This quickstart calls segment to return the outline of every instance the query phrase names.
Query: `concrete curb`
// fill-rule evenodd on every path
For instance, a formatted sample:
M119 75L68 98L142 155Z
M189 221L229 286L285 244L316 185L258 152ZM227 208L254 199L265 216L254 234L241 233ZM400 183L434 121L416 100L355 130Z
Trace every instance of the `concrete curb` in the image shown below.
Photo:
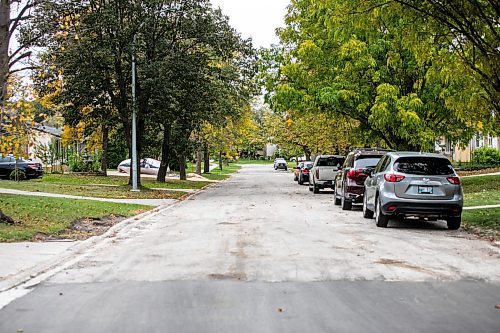
M150 211L129 218L119 223L112 227L102 235L93 237L76 244L54 258L22 271L10 278L0 282L0 294L7 292L17 287L30 288L40 283L60 271L83 259L87 255L86 251L97 249L117 236L118 233L136 227L145 219L173 208L194 197L204 192L216 184L210 184L199 190L183 197L175 202L155 208Z
M496 204L498 205L488 205L480 206L464 207L463 210L472 210L485 209L496 208L500 208L500 204Z

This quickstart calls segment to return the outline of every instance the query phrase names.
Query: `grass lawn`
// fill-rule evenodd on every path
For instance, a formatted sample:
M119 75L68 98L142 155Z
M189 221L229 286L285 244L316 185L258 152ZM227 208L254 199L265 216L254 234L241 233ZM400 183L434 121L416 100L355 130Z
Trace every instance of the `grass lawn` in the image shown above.
M462 178L462 182L464 190L465 198L465 206L471 207L469 206L491 205L500 204L500 175L493 176L482 176L478 177Z
M253 164L266 165L275 163L272 161L274 160L263 160L245 159L241 159L234 163L242 165L249 164Z
M464 190L465 200L465 206L467 207L487 205L493 205L500 204L500 175L496 175L492 176L486 176L462 178L462 182ZM467 210L463 212L462 217L465 229L471 229L478 230L482 233L500 235L500 208L489 209Z
M59 232L69 227L73 221L84 218L100 218L112 215L130 217L152 209L152 207L146 206L81 200L14 195L8 195L0 194L0 206L5 214L13 218L16 223L13 226L4 224L0 224L0 241L7 242L30 240L38 233L50 235L55 235Z
M153 179L143 178L142 183L143 187L140 193L131 193L128 184L128 177L112 176L107 177L72 175L71 174L59 175L47 174L41 179L18 182L4 180L0 182L0 188L4 188L20 190L84 196L93 197L109 198L140 199L177 199L183 196L186 192L168 191L168 189L199 189L211 183L208 182L184 181L176 180L168 180L167 183L160 183ZM152 190L153 188L165 189L167 190Z
M500 208L494 208L492 209L484 209L464 211L462 217L465 229L479 229L482 233L486 232L498 236L500 235Z
M209 173L204 173L202 176L208 179L213 180L224 180L230 177L230 174L233 173L238 172L241 168L241 166L233 164L228 164L230 165L223 165L223 169L221 170L217 168L213 170Z

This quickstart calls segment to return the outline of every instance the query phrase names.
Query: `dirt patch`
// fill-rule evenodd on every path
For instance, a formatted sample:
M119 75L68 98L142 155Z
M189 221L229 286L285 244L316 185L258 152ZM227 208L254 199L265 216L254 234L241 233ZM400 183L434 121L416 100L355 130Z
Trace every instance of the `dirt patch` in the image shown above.
M376 262L376 263L386 265L394 266L413 270L423 273L428 274L435 276L438 276L442 275L438 273L428 269L413 265L403 261L392 259L381 258L381 259Z
M123 216L110 215L102 218L86 218L75 220L68 228L61 231L54 235L49 235L41 233L37 233L33 238L34 241L45 241L66 239L79 240L84 240L96 236L102 235L113 226L127 218Z

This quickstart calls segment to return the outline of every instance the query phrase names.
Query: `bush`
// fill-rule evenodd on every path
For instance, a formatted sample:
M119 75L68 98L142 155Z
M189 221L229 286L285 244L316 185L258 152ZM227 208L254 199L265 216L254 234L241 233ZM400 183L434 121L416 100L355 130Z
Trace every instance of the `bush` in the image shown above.
M498 149L486 147L481 147L483 148L476 149L473 154L473 162L476 164L492 166L500 166L500 150Z
M83 172L85 168L85 164L83 158L80 154L74 153L72 153L69 157L68 161L68 165L71 172Z
M15 181L20 181L25 180L27 179L26 174L23 170L15 170L11 172L9 176L9 179Z

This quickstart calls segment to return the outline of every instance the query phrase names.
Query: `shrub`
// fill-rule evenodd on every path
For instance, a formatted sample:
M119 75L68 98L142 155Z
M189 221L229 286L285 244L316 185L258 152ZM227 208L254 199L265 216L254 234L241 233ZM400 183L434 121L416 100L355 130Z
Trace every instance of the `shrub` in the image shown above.
M68 165L71 172L83 172L85 168L85 164L83 158L80 154L74 153L72 153L69 157L68 161Z
M473 162L476 164L486 165L491 166L500 166L500 150L498 149L486 147L482 147L482 148L477 149L474 151L473 158Z
M9 176L9 179L15 181L20 181L25 180L27 179L26 174L23 170L15 170L11 172Z

